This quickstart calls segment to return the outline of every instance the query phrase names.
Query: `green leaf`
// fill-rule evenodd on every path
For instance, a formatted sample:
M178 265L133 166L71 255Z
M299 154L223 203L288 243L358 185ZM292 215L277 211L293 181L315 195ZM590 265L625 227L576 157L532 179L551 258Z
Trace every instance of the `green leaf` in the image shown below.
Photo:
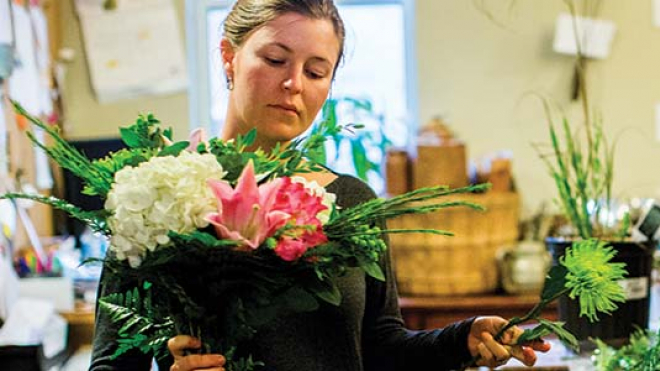
M180 152L184 150L188 147L190 143L187 141L181 141L183 142L178 142L166 147L158 153L158 157L173 156L177 157L180 153Z
M163 131L162 135L171 141L173 137L173 133L171 128L168 128L164 130Z
M138 148L142 146L142 138L137 134L130 128L126 128L122 127L120 130L120 134L123 141L129 148Z
M250 146L255 142L257 135L257 129L253 128L244 136L240 136L237 140L237 144L239 148Z
M539 340L544 337L550 334L555 334L564 345L576 351L579 351L579 343L575 336L565 329L564 328L564 322L555 322L542 319L538 319L539 323L535 328L525 330L518 340L518 344L524 344L535 340Z
M309 284L308 289L315 295L326 302L336 306L339 306L341 302L341 293L337 286L334 282L323 281L319 280L314 280Z
M366 149L362 143L359 139L357 140L352 140L350 141L353 159L353 164L355 168L357 174L360 179L364 180L368 180L367 173L369 169L369 161L366 155Z
M566 267L562 265L554 265L550 270L546 277L543 290L541 295L541 299L547 301L554 298L558 295L563 291L565 291L566 275L568 271Z
M379 264L376 262L370 261L372 262L367 262L361 263L361 268L370 276L380 281L384 282L385 280L385 276Z
M547 326L542 325L538 325L531 329L525 329L518 339L516 344L524 345L532 342L536 340L539 340L553 333Z

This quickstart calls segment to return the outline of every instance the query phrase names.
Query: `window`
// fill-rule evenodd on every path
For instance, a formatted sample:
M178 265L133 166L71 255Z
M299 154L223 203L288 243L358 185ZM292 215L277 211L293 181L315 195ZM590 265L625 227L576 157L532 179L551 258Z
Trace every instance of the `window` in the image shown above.
M417 123L415 77L412 22L413 10L413 0L346 0L336 2L346 26L345 61L338 69L329 100L337 103L338 123L345 124L352 122L365 124L364 132L376 142L381 142L380 134L394 146L403 147L408 145ZM221 23L234 1L224 0L188 0L186 9L189 63L192 84L190 90L190 116L193 127L204 127L212 133L219 133L226 110L227 92L220 59L219 42L221 34ZM351 156L351 144L347 142L337 146L339 151L331 154L334 160L329 162L330 167L341 172L356 173ZM367 144L364 153L373 164L383 163L383 150ZM384 187L379 168L368 173L369 184L379 193L383 191Z

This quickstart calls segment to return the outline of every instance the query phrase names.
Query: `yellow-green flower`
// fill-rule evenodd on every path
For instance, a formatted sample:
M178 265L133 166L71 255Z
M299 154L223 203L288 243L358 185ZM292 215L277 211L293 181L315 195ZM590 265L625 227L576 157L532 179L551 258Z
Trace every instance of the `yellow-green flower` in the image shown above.
M622 288L617 282L627 274L624 263L610 263L615 254L612 247L603 242L596 239L589 239L574 242L571 247L566 250L565 254L559 261L568 269L565 286L570 289L569 295L571 299L579 298L580 308L580 316L586 315L591 322L598 320L596 312L610 313L617 308L616 302L625 302L625 296Z

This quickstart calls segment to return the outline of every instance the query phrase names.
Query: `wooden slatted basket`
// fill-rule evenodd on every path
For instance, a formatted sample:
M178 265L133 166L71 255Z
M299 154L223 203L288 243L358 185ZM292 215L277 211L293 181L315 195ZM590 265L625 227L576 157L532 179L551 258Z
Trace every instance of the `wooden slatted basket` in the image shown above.
M483 206L488 210L484 212L462 207L448 208L435 213L420 215L405 215L388 221L388 228L434 228L453 232L455 236L444 236L428 234L393 234L389 237L395 271L400 295L410 296L440 296L485 293L494 291L498 285L498 278L496 257L498 249L515 242L518 237L519 207L519 194L512 192L489 192L482 194L457 195L453 198L474 202Z

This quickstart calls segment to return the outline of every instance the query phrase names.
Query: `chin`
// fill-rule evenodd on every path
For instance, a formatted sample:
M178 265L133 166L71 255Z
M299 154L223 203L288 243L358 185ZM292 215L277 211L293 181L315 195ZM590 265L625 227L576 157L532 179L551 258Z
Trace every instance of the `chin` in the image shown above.
M287 142L292 140L303 134L305 130L302 130L302 128L295 127L289 124L282 123L275 126L269 126L269 133L268 138L264 137L264 140L275 142Z

